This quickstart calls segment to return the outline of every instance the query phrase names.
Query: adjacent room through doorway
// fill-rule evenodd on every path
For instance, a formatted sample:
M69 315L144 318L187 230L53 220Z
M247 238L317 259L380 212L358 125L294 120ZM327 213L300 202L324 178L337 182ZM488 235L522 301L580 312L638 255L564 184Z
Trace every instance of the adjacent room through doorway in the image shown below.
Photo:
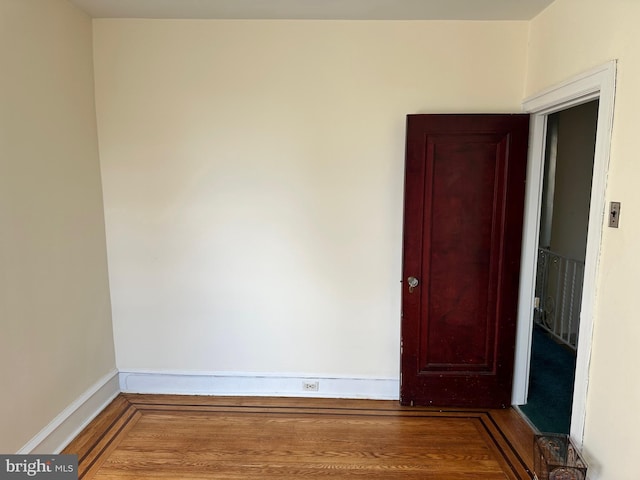
M593 171L598 107L599 101L595 100L549 115L547 121L543 193L540 216L540 229L535 294L535 303L531 353L531 363L527 403L519 408L540 431L569 434L570 430L580 318Z

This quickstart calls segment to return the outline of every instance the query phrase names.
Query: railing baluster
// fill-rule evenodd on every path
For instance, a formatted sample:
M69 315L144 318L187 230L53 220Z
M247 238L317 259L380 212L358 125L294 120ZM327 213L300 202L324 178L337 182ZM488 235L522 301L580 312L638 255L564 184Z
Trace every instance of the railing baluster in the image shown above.
M584 263L558 254L547 249L539 249L538 270L538 277L536 281L536 295L540 298L537 317L537 322L558 340L575 350L577 345L580 309L582 294L582 285L584 273Z

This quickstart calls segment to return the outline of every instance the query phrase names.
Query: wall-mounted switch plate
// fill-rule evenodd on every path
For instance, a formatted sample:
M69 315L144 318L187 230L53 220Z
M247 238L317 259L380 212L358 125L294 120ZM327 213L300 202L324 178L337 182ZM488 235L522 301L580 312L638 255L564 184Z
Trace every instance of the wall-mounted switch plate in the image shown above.
M619 227L619 222L620 210L621 206L620 202L610 202L609 219L608 227L617 228Z

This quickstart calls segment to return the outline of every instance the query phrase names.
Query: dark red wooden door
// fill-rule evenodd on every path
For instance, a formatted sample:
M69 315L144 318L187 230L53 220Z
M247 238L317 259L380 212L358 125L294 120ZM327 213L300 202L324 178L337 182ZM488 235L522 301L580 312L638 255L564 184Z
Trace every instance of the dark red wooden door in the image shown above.
M403 261L403 300L401 374L401 403L406 404L445 406L502 407L510 405L513 370L529 118L528 115L408 115L407 127Z

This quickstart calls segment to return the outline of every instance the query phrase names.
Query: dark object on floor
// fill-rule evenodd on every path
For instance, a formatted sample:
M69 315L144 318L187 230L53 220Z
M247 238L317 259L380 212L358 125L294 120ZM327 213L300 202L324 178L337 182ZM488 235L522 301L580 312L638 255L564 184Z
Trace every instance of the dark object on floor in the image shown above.
M539 480L585 480L587 472L587 466L577 450L567 435L552 435L536 435L534 439L534 471Z
M539 431L565 434L569 433L575 374L576 354L566 347L555 342L543 329L535 325L533 333L531 368L528 403L519 407L521 410L536 427Z

